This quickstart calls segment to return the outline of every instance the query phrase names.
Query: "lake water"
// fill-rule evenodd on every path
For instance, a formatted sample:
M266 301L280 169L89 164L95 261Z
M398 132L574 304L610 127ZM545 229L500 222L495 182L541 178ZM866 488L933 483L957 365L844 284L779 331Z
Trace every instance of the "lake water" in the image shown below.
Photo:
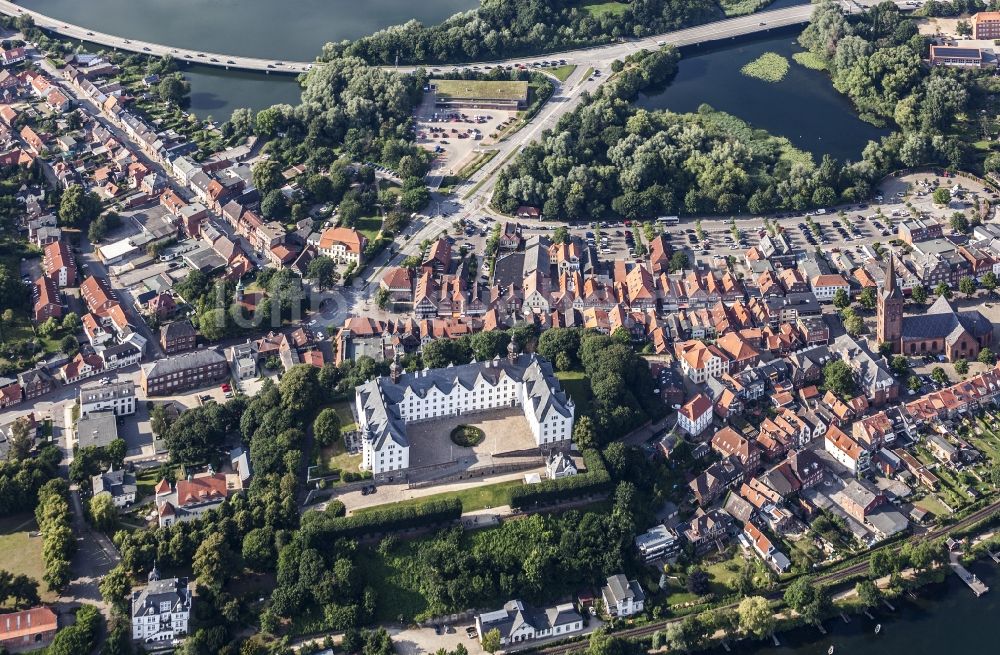
M280 60L313 60L325 43L364 36L385 27L416 19L432 25L454 14L478 6L477 0L426 0L414 3L407 0L369 0L359 3L353 0L22 0L24 6L56 18L109 33L186 48L248 56L271 57ZM197 116L226 120L235 108L246 107L258 110L280 103L299 104L299 87L292 76L252 74L189 64L183 70L192 86L191 108Z
M823 636L813 627L778 635L781 647L765 646L755 647L743 642L728 655L826 655L831 645L836 655L984 655L999 652L992 621L1000 621L1000 579L993 564L984 562L971 567L992 589L979 599L950 571L945 583L920 590L916 601L909 599L893 601L895 612L883 607L874 612L874 622L863 615L851 616L849 625L838 619L827 620L824 625L829 634ZM882 628L878 636L874 634L875 626L881 622ZM726 652L721 650L710 655L721 655Z
M889 129L879 128L858 119L851 102L834 89L826 73L805 68L792 60L792 55L803 50L795 41L797 30L784 30L780 35L702 48L685 48L676 78L661 92L640 98L637 104L648 109L667 109L678 112L695 112L702 103L735 115L774 134L787 137L796 146L820 156L827 153L841 160L859 161L863 149L869 140L876 140L889 133ZM790 67L787 77L777 83L769 83L745 76L739 71L743 66L766 52L774 52L788 58Z
M478 6L477 0L366 0L362 2L355 0L22 0L23 6L50 16L104 32L168 45L237 55L308 61L316 57L325 43L364 36L385 27L416 19L427 24L437 23L454 14Z

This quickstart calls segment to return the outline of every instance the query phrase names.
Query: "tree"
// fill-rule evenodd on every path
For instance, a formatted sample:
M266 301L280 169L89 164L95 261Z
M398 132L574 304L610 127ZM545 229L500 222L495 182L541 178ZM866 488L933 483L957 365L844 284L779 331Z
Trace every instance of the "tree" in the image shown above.
M501 648L501 637L499 629L495 628L488 631L482 636L482 646L485 651L493 654Z
M882 549L872 553L869 559L869 571L872 578L879 578L892 574L898 567L894 555L889 549Z
M959 286L959 291L969 297L973 296L976 292L977 288L976 283L974 278L970 276L964 276L960 279Z
M772 611L766 599L759 596L752 596L743 599L738 606L739 628L746 634L760 639L772 634L775 626L775 619Z
M79 349L79 343L76 337L72 335L67 335L61 339L59 343L60 351L68 355L74 355Z
M692 567L688 572L686 583L686 587L687 591L698 596L708 593L709 587L709 579L707 574L703 569L696 567Z
M235 558L223 534L219 532L212 532L199 544L192 561L192 567L199 585L217 591L223 586L232 570Z
M99 590L104 601L118 611L123 612L127 608L132 584L131 577L123 564L119 563L103 577L99 585Z
M376 292L374 298L376 304L380 309L384 309L388 308L391 300L390 294L388 290L382 287L380 287Z
M117 524L118 516L111 494L107 493L102 493L93 497L90 501L90 513L92 521L96 528L106 533L110 534Z
M38 334L43 337L49 337L59 330L59 324L54 317L50 317L40 324L37 329Z
M951 200L951 193L947 188L939 187L933 192L932 197L934 202L939 205L945 206L949 204Z
M931 378L937 383L941 385L945 385L949 383L949 379L943 368L939 366L933 368L931 374Z
M670 272L676 272L686 270L689 266L689 260L687 255L685 252L678 250L673 253L670 260Z
M254 185L262 196L273 190L278 189L284 184L284 179L282 173L282 168L279 162L272 159L258 161L252 168L252 178Z
M313 366L303 364L294 366L282 376L279 387L283 407L297 415L305 413L319 404L322 398L318 380L318 369Z
M909 370L909 362L904 355L895 355L891 360L890 365L894 372L900 375L906 374Z
M866 310L874 310L876 307L877 299L877 295L875 287L867 287L862 290L858 297L859 304Z
M907 380L907 388L912 391L916 392L920 390L922 386L920 379L916 376L910 376Z
M265 195L261 203L261 211L266 218L275 219L283 219L287 217L289 208L285 195L278 189L273 189Z
M922 284L913 285L911 292L911 299L918 304L923 304L927 302L928 294L926 288Z
M956 30L959 35L966 37L971 36L973 32L972 28L968 20L959 20L956 24Z
M949 222L952 231L957 233L964 234L968 232L969 228L969 221L963 212L954 212Z
M316 280L321 289L327 289L333 287L336 281L336 262L331 258L325 255L321 255L314 258L309 264L307 270L307 277Z
M935 290L935 294L940 297L950 298L951 294L949 285L945 282L941 282L936 285Z
M31 451L34 445L34 441L30 424L27 419L21 418L13 422L11 428L9 446L9 458L16 461L22 461L29 457Z
M872 608L881 604L882 600L882 594L879 588L871 580L862 580L856 584L855 589L859 601L864 608Z
M833 303L836 308L840 309L844 309L850 306L851 300L849 293L844 289L841 288L836 291L833 298Z
M855 336L861 334L864 330L864 322L862 318L856 314L852 313L844 321L844 328L850 335Z
M101 199L93 192L87 192L81 185L70 185L63 193L60 201L59 218L62 224L71 227L82 227L88 224L99 216L101 209Z
M852 396L854 391L854 379L853 372L848 364L840 359L836 359L827 363L823 369L823 385L828 390L843 398L847 398Z
M190 85L179 76L175 74L166 76L161 79L157 87L157 94L161 101L165 103L177 105L181 104L190 89Z
M977 357L977 361L981 363L986 365L991 366L996 362L996 357L990 348L984 347L979 353Z
M556 244L565 244L569 242L569 237L570 237L568 229L565 225L559 225L555 230L553 236L553 242Z
M61 329L68 332L76 332L81 326L81 321L78 315L74 312L68 312L63 318L61 325Z
M330 446L337 442L340 438L341 434L341 421L336 411L332 408L325 408L319 413L314 421L313 426L314 436L317 444L323 447Z
M998 285L998 277L993 271L989 271L983 275L980 283L982 287L988 291L991 297Z
M968 361L964 358L960 358L954 362L954 367L957 374L963 375L967 374L969 370L969 365Z
M573 430L573 440L581 450L589 448L595 448L598 444L596 430L593 421L589 416L584 415L576 420Z

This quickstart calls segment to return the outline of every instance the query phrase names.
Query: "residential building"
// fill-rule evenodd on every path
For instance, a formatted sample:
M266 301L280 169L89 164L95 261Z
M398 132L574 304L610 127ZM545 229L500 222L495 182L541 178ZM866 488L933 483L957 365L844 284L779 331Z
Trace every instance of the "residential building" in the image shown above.
M56 241L46 245L43 251L42 266L45 276L51 279L60 288L75 286L77 281L77 269L75 259L71 250L65 241Z
M710 465L706 470L688 484L698 505L702 507L708 506L723 495L726 490L743 482L744 478L744 470L736 457L730 456Z
M238 472L228 473L215 473L209 468L207 472L199 473L187 479L178 480L172 488L166 479L160 481L155 488L155 502L157 509L159 527L168 527L174 523L194 520L207 512L216 508L232 495L244 489L242 476Z
M662 524L658 524L635 538L635 545L643 559L647 563L657 559L668 559L678 554L681 550L682 540L678 533Z
M41 606L0 615L0 648L7 652L16 653L26 652L44 648L52 642L58 629L58 618L55 612L48 607Z
M549 455L546 461L546 472L548 479L557 479L572 476L577 474L578 470L571 456L564 452L557 452Z
M79 392L80 416L86 416L93 412L110 411L116 416L121 416L134 414L136 409L136 403L135 384L131 379L111 382L107 381L82 386Z
M47 372L40 368L36 368L18 374L18 380L22 389L24 398L30 400L38 397L53 390L54 386L54 380Z
M357 231L349 228L336 227L326 229L322 234L317 244L317 248L320 254L330 257L339 263L354 263L359 268L363 262L364 254L367 243L367 238Z
M521 406L537 446L547 448L567 443L572 435L575 405L561 388L550 363L536 355L520 355L512 341L506 358L403 374L397 362L392 362L390 376L372 379L356 389L356 411L362 436L363 458L362 468L378 475L409 468L409 443L406 433L407 423L449 416L463 415L503 407Z
M197 332L189 320L185 319L164 324L160 328L160 344L166 354L170 355L190 350L195 348L197 340Z
M787 556L775 547L771 541L756 525L748 521L744 526L743 538L751 547L758 557L779 574L786 572L791 568L791 563Z
M624 574L618 574L607 578L607 583L602 589L602 596L605 610L610 617L625 617L634 615L642 612L644 608L644 594L638 580L628 580Z
M728 356L713 344L708 344L695 340L690 340L675 344L675 354L680 365L683 373L692 383L699 384L703 383L710 377L718 377L729 370Z
M943 225L938 221L933 219L915 218L899 223L897 231L900 238L905 242L911 246L918 242L941 238L943 237ZM932 58L935 46L931 46Z
M63 315L63 310L61 294L57 285L51 277L41 276L36 280L32 289L33 319L36 324L40 324L51 318L60 319Z
M738 433L732 427L726 427L716 432L711 441L712 450L716 451L724 458L732 456L737 458L746 473L751 474L756 471L760 464L761 452L759 448L749 440Z
M977 12L972 16L973 38L977 40L990 40L1000 38L1000 12L993 11Z
M116 415L112 410L93 411L85 416L81 415L76 424L76 444L79 448L94 447L106 447L118 438Z
M713 403L704 393L699 393L678 410L677 426L682 430L693 436L699 435L711 425L713 417Z
M116 507L126 507L135 502L137 487L135 475L122 469L116 470L109 468L109 470L92 476L93 497L106 493L110 495Z
M543 610L535 609L518 600L512 600L505 604L503 609L479 614L475 618L477 632L481 643L485 634L495 629L499 631L501 646L550 637L568 635L579 632L583 629L583 619L570 602Z
M823 274L813 277L810 281L812 291L818 302L832 302L837 291L843 291L850 295L850 285L840 274Z
M229 378L229 368L225 357L214 350L206 349L165 358L142 365L140 373L140 385L147 396L172 394L194 388L222 382Z
M166 642L170 645L178 638L187 635L193 598L189 583L187 578L173 578L161 579L155 565L149 576L147 585L132 592L131 605L132 637L134 641L150 644L158 642Z
M836 426L831 424L824 436L824 449L853 474L860 474L867 470L870 462L870 453L853 439Z

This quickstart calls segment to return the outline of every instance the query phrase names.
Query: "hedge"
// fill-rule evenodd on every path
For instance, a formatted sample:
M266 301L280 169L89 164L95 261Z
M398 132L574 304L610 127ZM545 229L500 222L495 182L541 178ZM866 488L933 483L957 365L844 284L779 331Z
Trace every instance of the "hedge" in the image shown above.
M538 484L526 485L512 489L510 495L510 505L516 509L524 509L537 503L562 500L582 496L609 488L611 480L600 454L595 449L588 449L583 452L583 458L587 468L587 473L553 480L547 480Z
M414 527L424 527L438 523L450 522L460 518L463 506L458 498L444 500L430 501L418 505L406 506L392 506L343 517L331 517L324 520L320 518L316 527L317 535L324 539L335 540L339 538L391 532Z

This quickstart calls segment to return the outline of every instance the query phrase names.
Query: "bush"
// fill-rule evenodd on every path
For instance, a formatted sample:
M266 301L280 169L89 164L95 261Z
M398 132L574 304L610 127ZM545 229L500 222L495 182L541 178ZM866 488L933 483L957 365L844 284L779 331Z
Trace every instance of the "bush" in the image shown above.
M461 517L462 509L460 500L454 498L446 500L430 501L422 504L410 506L389 506L384 508L343 517L329 517L321 515L321 518L315 519L315 537L321 540L320 543L331 543L337 539L345 537L350 538L378 533L386 533L414 527L424 527L456 520Z
M461 447L473 447L481 443L485 438L485 434L482 429L474 426L460 425L451 431L450 437L452 442Z

